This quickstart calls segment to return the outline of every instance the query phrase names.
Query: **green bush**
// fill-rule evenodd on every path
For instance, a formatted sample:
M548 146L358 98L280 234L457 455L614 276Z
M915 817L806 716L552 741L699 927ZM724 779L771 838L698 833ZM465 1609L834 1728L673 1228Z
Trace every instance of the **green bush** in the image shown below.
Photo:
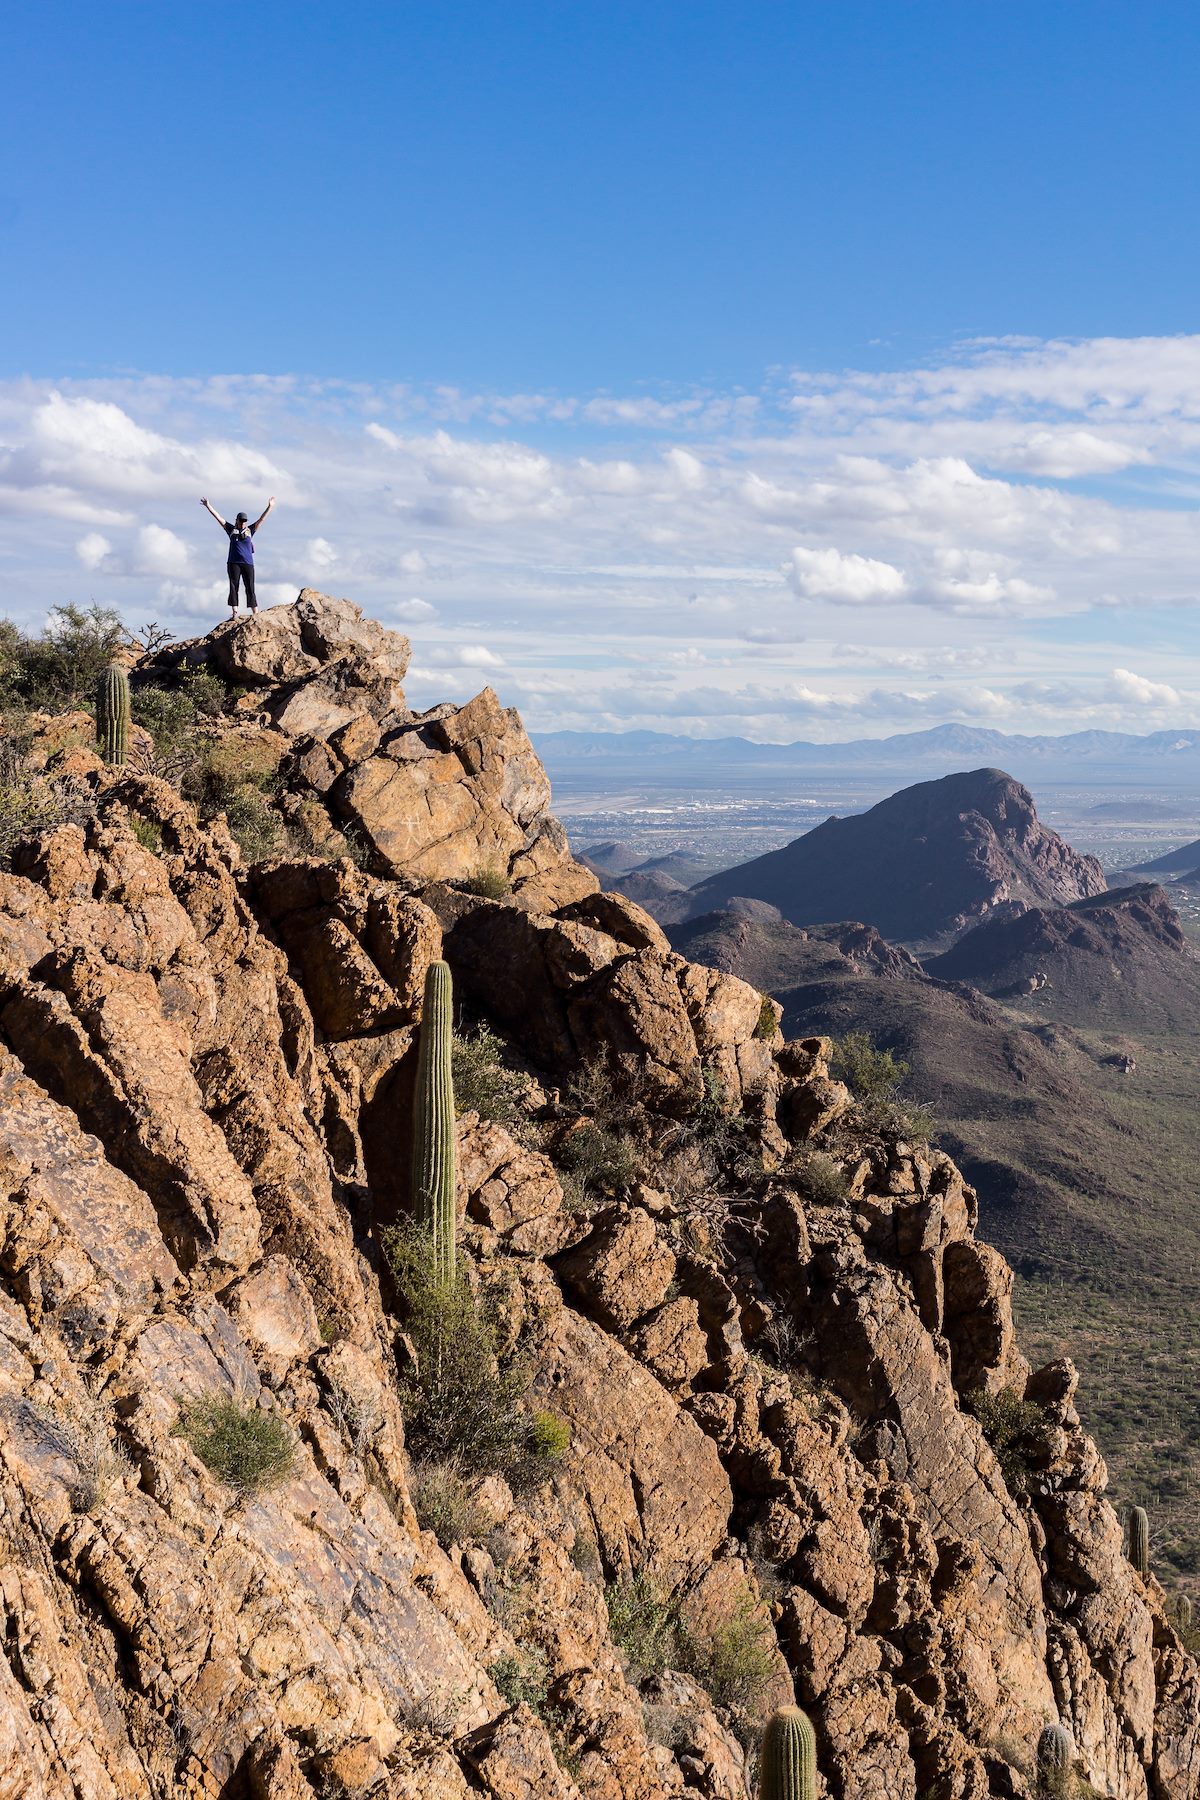
M491 1666L489 1672L497 1689L509 1708L525 1703L540 1717L545 1711L549 1686L549 1673L544 1653L533 1647L525 1646L517 1653L500 1657Z
M1049 1451L1053 1429L1051 1419L1043 1408L1022 1398L1016 1388L1007 1388L994 1393L981 1389L974 1390L965 1396L967 1406L978 1421L986 1439L995 1454L1007 1487L1015 1495L1027 1491L1034 1477L1036 1467Z
M530 1454L549 1464L561 1461L571 1443L571 1428L567 1421L549 1410L538 1410L533 1414L529 1436Z
M0 621L0 706L7 710L33 710L59 712L93 705L97 683L116 652L129 641L118 610L94 604L85 610L71 604L53 607L48 625L39 636L27 636L10 621Z
M134 815L131 820L133 834L140 845L156 856L160 854L163 846L162 827L158 821Z
M936 1132L936 1120L927 1106L910 1098L901 1098L901 1090L911 1071L909 1064L889 1050L879 1050L866 1032L854 1032L835 1042L830 1062L832 1075L846 1083L855 1098L868 1127L880 1132L927 1142Z
M558 1154L563 1168L578 1180L585 1196L617 1193L633 1179L637 1169L637 1157L633 1146L628 1140L606 1126L585 1122L569 1133L563 1141Z
M460 890L475 896L498 900L506 897L512 893L512 882L506 870L498 865L486 865L456 883Z
M758 1020L754 1032L754 1037L762 1041L772 1041L778 1029L778 1019L775 1004L769 996L763 994Z
M506 1067L503 1061L505 1046L498 1034L485 1024L480 1024L471 1032L454 1035L452 1050L452 1075L458 1114L474 1110L483 1121L499 1123L515 1135L520 1135L527 1124L522 1105L530 1086L529 1077Z
M830 1072L847 1085L856 1099L868 1104L894 1100L909 1070L909 1065L889 1050L879 1050L866 1032L853 1032L834 1042Z
M213 719L223 712L229 694L225 684L207 671L182 674L177 682L170 685L151 683L135 686L132 695L132 715L135 722L149 732L154 741L156 753L165 756L176 750L184 739L196 730L201 721Z
M638 1574L630 1580L614 1583L605 1589L610 1635L627 1660L633 1680L639 1681L679 1665L680 1616L676 1602L662 1594L646 1574Z
M728 1617L703 1634L685 1629L682 1636L683 1655L680 1666L704 1686L715 1703L749 1719L759 1711L767 1691L778 1670L775 1632L769 1620L747 1592Z
M280 1416L225 1395L211 1394L185 1403L175 1432L186 1437L195 1453L219 1478L242 1496L254 1495L285 1479L293 1469L295 1442L285 1422Z
M519 1358L504 1363L498 1354L498 1333L494 1309L473 1289L459 1261L450 1273L439 1272L428 1235L407 1222L384 1230L384 1246L396 1283L415 1360L400 1382L408 1442L415 1455L426 1461L454 1465L466 1479L487 1473L501 1473L518 1489L545 1478L556 1458L545 1442L547 1429L523 1407L531 1373Z

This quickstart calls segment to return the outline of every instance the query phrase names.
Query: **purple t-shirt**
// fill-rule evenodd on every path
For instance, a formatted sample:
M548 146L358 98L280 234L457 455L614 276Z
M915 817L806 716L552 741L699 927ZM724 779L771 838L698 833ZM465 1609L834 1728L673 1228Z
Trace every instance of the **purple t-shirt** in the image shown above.
M253 565L253 535L256 527L252 525L239 526L225 522L224 527L229 539L228 564Z

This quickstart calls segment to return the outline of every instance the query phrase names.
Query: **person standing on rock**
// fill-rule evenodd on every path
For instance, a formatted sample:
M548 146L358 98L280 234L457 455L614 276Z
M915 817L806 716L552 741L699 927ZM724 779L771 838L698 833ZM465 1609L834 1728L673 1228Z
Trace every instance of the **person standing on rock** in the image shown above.
M253 537L275 504L275 497L271 495L263 512L255 522L249 524L246 512L239 512L233 525L225 520L211 506L206 498L202 498L201 504L225 531L229 540L227 566L229 581L228 603L233 616L237 613L240 581L245 593L248 610L256 611L254 556Z

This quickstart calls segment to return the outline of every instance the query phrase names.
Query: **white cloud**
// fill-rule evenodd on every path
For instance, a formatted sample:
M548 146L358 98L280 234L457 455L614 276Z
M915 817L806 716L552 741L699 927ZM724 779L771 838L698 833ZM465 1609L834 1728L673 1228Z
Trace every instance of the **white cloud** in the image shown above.
M90 570L97 570L112 553L112 543L99 532L90 532L76 542L75 548L76 554L84 567Z
M191 563L190 547L178 536L168 528L150 523L139 530L135 566L139 573L175 577L187 575Z
M822 598L852 604L863 604L896 599L905 592L906 582L903 572L891 564L853 553L844 554L834 549L815 549L799 546L792 550L788 576L798 596L805 598Z
M289 600L304 583L329 586L413 631L418 662L457 695L484 671L503 670L502 695L534 708L532 723L671 718L700 733L718 728L724 706L754 734L877 732L942 718L1003 717L1016 728L1195 722L1200 673L1189 615L1200 606L1200 338L963 344L926 368L805 373L753 396L705 391L572 396L535 388L512 395L269 376L0 383L0 543L15 609L34 622L63 597L90 598L89 575L138 623L150 613L189 635L222 612L223 535L195 512L202 492L225 514L280 499L255 546L261 592ZM864 642L845 645L847 609L872 608Z
M1116 668L1112 672L1109 688L1111 696L1118 701L1131 703L1140 707L1179 707L1182 703L1182 696L1176 688L1168 684L1149 680L1138 674L1122 668Z

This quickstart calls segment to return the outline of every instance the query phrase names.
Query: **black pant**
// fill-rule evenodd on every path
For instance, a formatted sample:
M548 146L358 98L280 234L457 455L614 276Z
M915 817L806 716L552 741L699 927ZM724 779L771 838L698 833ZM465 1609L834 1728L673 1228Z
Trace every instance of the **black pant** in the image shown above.
M229 580L229 605L236 611L239 596L238 583L240 576L249 610L256 610L255 583L255 572L252 564L232 562L227 565Z

